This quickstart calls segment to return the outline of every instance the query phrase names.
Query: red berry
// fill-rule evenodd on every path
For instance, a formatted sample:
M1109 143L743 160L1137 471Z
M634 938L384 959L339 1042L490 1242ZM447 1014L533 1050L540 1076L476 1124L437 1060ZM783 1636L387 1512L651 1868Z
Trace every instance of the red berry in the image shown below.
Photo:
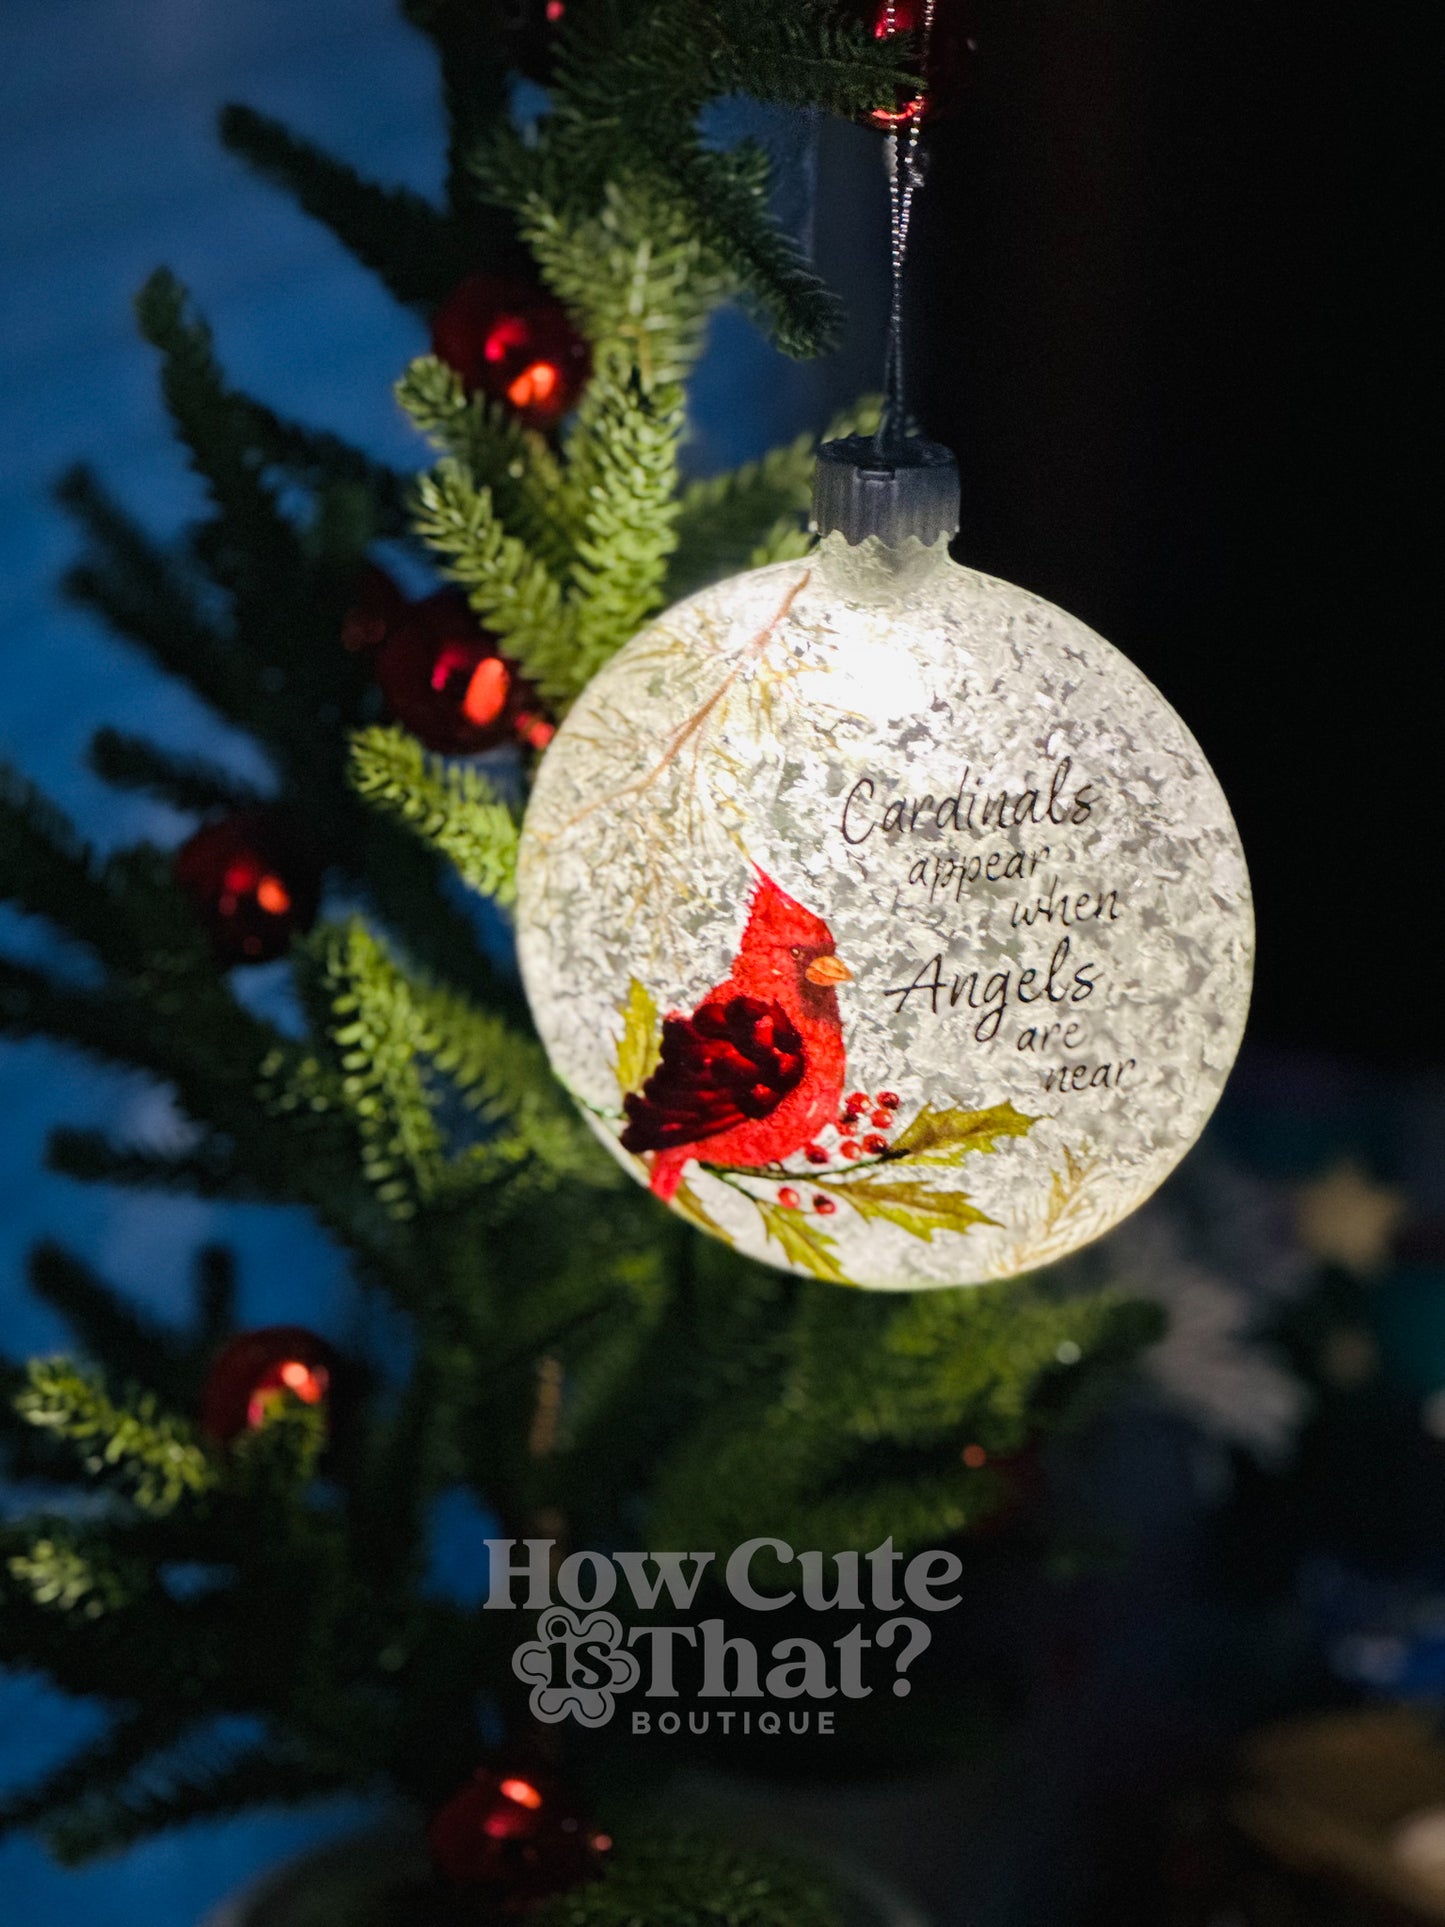
M821 1165L830 1162L830 1153L823 1147L815 1142L805 1146L805 1157L812 1163Z
M863 1148L868 1154L876 1155L886 1151L889 1145L886 1138L877 1134L869 1134L863 1141Z
M799 1207L801 1200L798 1191L792 1187L784 1186L778 1193L778 1203L786 1209L795 1209Z
M866 1093L856 1092L849 1095L845 1101L845 1107L847 1111L860 1114L869 1108L869 1099Z
M820 1215L830 1215L834 1213L837 1207L835 1201L822 1194L814 1194L812 1201L814 1211Z
M877 1096L877 1105L886 1110L895 1110L899 1108L901 1101L900 1097L897 1093L890 1091L880 1091Z
M895 1121L891 1112L887 1110L877 1110L871 1114L870 1121L874 1126L885 1130L890 1129Z
M839 1147L841 1154L846 1158L856 1158L860 1153L860 1147L858 1142L851 1137L842 1141Z

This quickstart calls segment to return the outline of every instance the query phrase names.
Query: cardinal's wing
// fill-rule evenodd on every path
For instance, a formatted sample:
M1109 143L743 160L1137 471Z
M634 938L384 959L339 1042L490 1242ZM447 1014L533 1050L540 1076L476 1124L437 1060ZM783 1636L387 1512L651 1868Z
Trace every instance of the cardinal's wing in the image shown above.
M628 1121L620 1139L624 1148L635 1153L670 1149L713 1137L743 1122L767 1117L800 1082L806 1069L801 1035L779 1004L741 996L705 1000L691 1016L673 1014L664 1019L659 1063L640 1091L623 1098Z

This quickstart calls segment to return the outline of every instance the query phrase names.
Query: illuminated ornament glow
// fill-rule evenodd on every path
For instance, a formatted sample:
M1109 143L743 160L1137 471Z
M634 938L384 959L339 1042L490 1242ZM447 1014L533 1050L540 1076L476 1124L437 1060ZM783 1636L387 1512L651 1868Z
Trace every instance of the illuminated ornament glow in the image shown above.
M910 441L882 456L864 440L827 445L819 467L817 553L735 577L674 607L621 651L581 696L543 759L524 826L519 869L519 946L527 992L554 1067L615 1155L660 1198L749 1255L836 1280L886 1288L960 1284L1014 1274L1065 1256L1142 1204L1193 1143L1216 1102L1241 1040L1252 970L1252 912L1244 858L1224 796L1189 730L1142 674L1103 639L1036 595L953 564L946 545L957 519L957 472L946 450Z

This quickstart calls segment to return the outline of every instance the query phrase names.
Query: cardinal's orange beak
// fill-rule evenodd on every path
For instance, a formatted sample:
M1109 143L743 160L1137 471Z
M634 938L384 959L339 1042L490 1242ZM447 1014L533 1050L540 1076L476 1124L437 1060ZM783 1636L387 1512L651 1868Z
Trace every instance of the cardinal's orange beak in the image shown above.
M835 955L830 954L817 958L806 967L804 975L810 983L820 986L832 986L851 980L852 972L844 962Z

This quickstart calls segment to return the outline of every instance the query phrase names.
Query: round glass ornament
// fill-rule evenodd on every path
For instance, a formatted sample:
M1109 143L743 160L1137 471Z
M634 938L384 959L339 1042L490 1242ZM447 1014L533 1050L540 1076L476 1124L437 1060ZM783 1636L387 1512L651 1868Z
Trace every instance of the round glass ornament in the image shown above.
M1053 1262L1103 1233L1147 1199L1194 1142L1218 1099L1244 1030L1254 930L1244 855L1223 792L1187 727L1148 680L1103 638L1038 596L950 561L958 488L950 457L878 473L857 450L820 468L818 550L737 576L677 604L626 646L584 691L543 758L526 816L519 860L518 937L526 991L554 1068L613 1153L672 1207L750 1256L838 1282L894 1289L982 1282Z

